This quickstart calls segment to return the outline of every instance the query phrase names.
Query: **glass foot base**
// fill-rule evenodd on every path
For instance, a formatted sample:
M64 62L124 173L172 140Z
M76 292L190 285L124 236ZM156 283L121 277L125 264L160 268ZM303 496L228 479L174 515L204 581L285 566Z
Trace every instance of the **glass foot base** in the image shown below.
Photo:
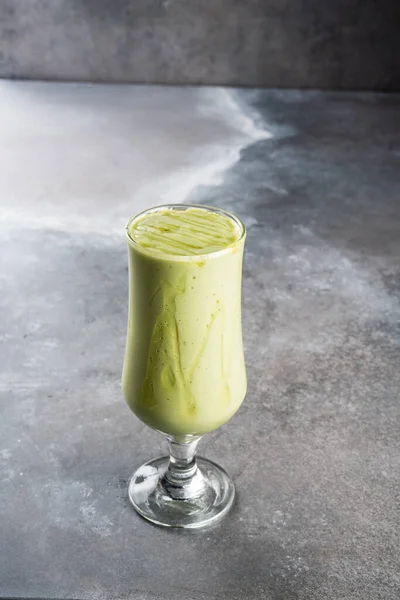
M191 478L185 481L169 480L167 471L169 463L169 457L163 457L148 462L140 467L133 476L129 485L129 498L133 506L141 516L156 524L169 527L190 528L200 528L215 522L224 516L228 511L234 500L235 490L233 482L225 471L215 463L200 457L196 458L197 469Z

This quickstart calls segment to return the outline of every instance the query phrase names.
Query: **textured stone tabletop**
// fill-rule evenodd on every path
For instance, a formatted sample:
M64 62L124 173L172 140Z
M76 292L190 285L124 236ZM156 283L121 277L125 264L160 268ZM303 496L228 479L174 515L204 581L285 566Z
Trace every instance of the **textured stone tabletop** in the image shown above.
M1 206L0 269L1 515L0 597L4 598L244 600L397 600L400 596L400 403L400 241L399 96L391 95L98 86L0 82L0 200ZM162 438L141 424L127 409L119 389L127 315L127 258L122 226L140 208L165 201L195 201L218 205L236 212L249 226L243 285L243 322L249 389L245 403L232 421L203 440L200 452L224 465L236 481L237 499L230 515L216 527L195 534L160 529L142 520L128 505L126 483L136 466L166 450Z

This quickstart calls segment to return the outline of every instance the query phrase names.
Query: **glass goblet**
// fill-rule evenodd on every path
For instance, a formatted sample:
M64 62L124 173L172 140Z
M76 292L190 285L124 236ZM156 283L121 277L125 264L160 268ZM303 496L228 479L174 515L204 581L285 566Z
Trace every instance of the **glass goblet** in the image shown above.
M235 216L217 208L187 204L157 206L141 213L130 220L126 228L129 259L129 300L128 327L122 386L127 403L139 420L168 437L169 456L150 460L136 471L129 484L129 498L135 509L145 518L160 525L185 528L198 528L215 522L229 510L234 498L234 484L224 469L213 462L196 456L196 449L202 435L218 428L230 419L240 406L246 394L246 375L242 343L241 302L242 263L246 232L243 223ZM152 224L161 216L167 223L158 233L165 231L165 238L173 234L166 247L161 236L159 242L152 244ZM190 227L194 237L185 239L185 227ZM147 233L146 244L137 233L142 229ZM221 241L228 230L233 233L222 246ZM179 227L179 220L184 222L184 227Z

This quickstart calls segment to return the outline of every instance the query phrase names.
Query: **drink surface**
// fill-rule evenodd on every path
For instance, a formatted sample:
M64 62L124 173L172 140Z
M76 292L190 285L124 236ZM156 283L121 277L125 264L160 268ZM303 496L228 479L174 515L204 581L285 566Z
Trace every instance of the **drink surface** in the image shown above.
M172 255L189 256L213 253L232 245L240 237L240 230L236 222L226 215L195 207L191 207L186 210L176 210L166 209L148 213L134 221L130 228L130 235L139 245L157 252Z
M244 233L238 221L226 214L205 208L183 207L175 210L163 208L147 212L133 220L127 230L128 236L130 291L127 341L122 384L126 401L134 413L149 426L171 435L201 434L214 429L226 422L238 409L244 398L246 390L246 378L242 342L241 319L241 282Z

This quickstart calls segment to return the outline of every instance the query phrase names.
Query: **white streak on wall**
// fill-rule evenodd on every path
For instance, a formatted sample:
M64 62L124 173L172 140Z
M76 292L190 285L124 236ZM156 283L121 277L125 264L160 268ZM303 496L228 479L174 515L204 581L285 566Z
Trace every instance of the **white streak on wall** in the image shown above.
M241 151L247 146L270 136L269 132L257 125L252 117L239 105L234 91L220 88L180 88L15 82L2 81L0 87L0 195L2 207L1 222L4 233L17 227L27 229L50 229L69 232L96 232L106 235L122 234L124 225L130 216L149 206L166 202L185 202L199 186L215 185L221 182L227 171L239 160Z

